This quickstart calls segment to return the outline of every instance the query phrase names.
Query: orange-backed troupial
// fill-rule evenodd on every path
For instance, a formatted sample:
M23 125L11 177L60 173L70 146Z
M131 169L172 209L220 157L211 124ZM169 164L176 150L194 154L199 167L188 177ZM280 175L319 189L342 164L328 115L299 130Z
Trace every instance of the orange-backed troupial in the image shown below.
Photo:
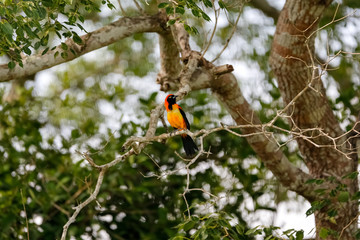
M172 94L169 94L166 98L164 104L166 108L167 112L167 117L168 121L172 127L176 130L178 129L181 130L186 129L190 130L190 125L184 111L182 109L177 103L176 105L176 100L177 96ZM187 156L190 156L194 154L198 149L198 148L193 140L190 136L186 134L182 134L181 136L183 144L183 146Z

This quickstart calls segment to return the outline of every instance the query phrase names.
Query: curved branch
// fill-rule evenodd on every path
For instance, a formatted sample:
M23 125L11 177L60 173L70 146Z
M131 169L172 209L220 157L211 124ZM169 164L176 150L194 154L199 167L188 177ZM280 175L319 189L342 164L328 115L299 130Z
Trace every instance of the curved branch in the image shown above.
M23 67L17 66L13 69L9 69L7 64L0 65L0 82L8 81L13 79L26 77L36 73L42 70L47 69L65 62L70 61L84 54L109 45L136 33L151 32L164 32L165 26L166 26L158 15L153 16L135 17L124 17L106 26L82 36L81 37L83 44L79 45L75 43L72 39L68 39L65 43L68 45L68 49L72 49L76 52L75 56L71 51L67 51L68 58L61 58L61 53L66 51L60 45L43 55L39 54L29 56L23 60ZM54 56L56 52L60 53L56 58Z
M253 149L266 166L277 178L284 186L310 200L315 198L314 191L313 193L314 186L304 183L313 177L304 172L299 168L292 164L280 149L271 133L265 131L257 115L243 96L239 87L236 79L233 74L224 74L214 81L212 85L212 90L218 98L221 103L225 105L232 117L238 125L253 125L253 127L246 127L240 128L243 134L249 134L246 138Z

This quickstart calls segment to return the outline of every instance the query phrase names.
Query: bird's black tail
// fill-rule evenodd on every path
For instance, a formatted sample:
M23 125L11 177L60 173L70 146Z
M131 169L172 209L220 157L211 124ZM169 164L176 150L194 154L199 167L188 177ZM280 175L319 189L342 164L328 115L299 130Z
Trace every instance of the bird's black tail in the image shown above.
M195 154L198 149L198 148L192 138L188 135L185 134L181 136L183 144L184 149L187 156L191 156Z

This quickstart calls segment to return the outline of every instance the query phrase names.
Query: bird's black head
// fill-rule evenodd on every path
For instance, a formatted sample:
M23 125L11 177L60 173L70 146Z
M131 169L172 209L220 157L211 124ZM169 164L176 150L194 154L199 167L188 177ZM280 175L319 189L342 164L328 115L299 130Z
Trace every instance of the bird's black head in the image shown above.
M172 105L175 104L176 104L176 100L177 96L172 94L170 94L166 97L165 102L165 104L164 102L167 111L172 110Z
M166 101L167 101L169 105L175 104L176 102L176 100L177 96L172 94L170 94L166 97Z

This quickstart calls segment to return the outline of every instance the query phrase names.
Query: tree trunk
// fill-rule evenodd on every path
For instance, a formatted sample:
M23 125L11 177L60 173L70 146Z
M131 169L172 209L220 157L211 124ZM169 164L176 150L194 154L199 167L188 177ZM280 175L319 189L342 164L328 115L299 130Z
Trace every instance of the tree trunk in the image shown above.
M357 222L358 206L356 201L340 203L338 200L340 192L348 191L350 198L358 189L358 179L343 179L342 177L357 170L357 161L347 156L349 152L345 147L347 139L332 111L331 107L327 99L325 90L321 80L321 70L314 61L315 50L314 41L318 27L318 21L326 8L331 2L330 0L322 1L304 1L288 0L280 14L272 47L270 63L277 79L284 103L288 105L287 111L289 122L293 131L302 132L302 137L297 139L300 150L311 175L315 178L325 179L330 176L334 178L338 184L344 184L346 188L335 192L329 189L314 199L309 199L314 205L318 201L328 199L330 204L315 212L316 230L316 239L320 239L320 234L327 239L337 239L341 235L341 239L355 239L354 233L357 229ZM329 215L330 210L336 216ZM339 185L335 184L333 188Z

